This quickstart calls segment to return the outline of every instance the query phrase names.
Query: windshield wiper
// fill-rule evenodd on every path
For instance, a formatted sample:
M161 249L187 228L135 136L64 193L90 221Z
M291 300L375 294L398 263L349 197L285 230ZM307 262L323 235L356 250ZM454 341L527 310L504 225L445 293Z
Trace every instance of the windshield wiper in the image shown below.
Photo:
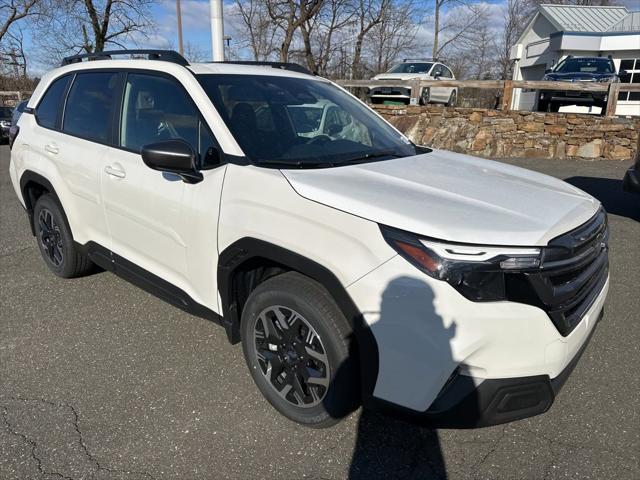
M338 162L340 165L366 162L366 161L385 157L396 158L401 158L405 156L400 154L393 150L386 151L377 151L371 152L341 160Z
M276 160L264 159L257 161L258 165L263 165L275 168L283 169L292 168L297 168L301 169L306 168L326 168L333 167L337 165L335 162L329 162L297 161L290 161Z

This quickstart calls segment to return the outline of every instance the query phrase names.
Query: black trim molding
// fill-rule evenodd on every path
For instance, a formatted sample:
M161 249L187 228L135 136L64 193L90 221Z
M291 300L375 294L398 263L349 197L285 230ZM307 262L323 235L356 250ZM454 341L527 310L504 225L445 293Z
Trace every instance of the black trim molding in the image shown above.
M352 351L359 361L363 402L367 404L372 397L378 373L378 350L374 335L368 327L362 315L342 284L332 272L316 262L297 253L259 239L245 237L233 243L220 253L218 267L218 286L222 301L223 324L232 343L239 341L240 337L239 333L241 314L241 307L238 303L238 293L234 289L234 275L247 262L258 259L263 259L304 274L324 286L332 296L350 323L356 340Z

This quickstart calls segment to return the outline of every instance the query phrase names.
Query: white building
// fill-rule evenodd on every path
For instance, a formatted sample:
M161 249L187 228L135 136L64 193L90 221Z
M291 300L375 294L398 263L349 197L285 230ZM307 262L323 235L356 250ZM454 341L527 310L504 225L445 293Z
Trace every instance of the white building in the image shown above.
M568 55L579 56L612 56L617 70L628 72L620 75L622 83L640 83L640 12L629 12L626 7L616 6L575 6L551 4L542 4L525 29L523 33L511 50L511 59L515 61L513 80L541 80L546 70L552 67ZM616 113L620 115L640 115L640 92L620 92ZM532 109L535 105L536 91L514 90L513 107L519 109ZM586 112L589 107L573 107L574 111L581 109Z

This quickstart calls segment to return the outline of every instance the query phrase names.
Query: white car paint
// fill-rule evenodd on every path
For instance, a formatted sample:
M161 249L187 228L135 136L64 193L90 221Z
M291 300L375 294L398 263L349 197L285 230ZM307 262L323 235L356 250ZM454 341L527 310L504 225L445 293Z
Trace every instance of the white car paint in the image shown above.
M32 114L19 117L20 134L12 151L10 174L16 193L24 205L19 179L27 169L43 176L54 186L77 243L97 242L187 292L195 301L221 314L216 273L219 253L240 238L252 237L276 244L325 266L345 287L372 330L379 352L379 369L374 394L379 398L420 412L427 409L455 367L480 382L484 379L548 374L552 379L560 373L583 345L602 307L608 283L578 327L565 338L559 334L544 311L533 306L509 302L471 303L448 284L423 274L396 253L382 237L378 223L443 240L478 244L536 246L587 221L600 207L596 200L568 184L543 175L493 162L437 150L420 156L337 168L306 170L281 170L229 163L203 173L205 180L192 186L145 167L138 155L39 127ZM157 70L170 74L187 89L225 153L239 157L244 153L192 73L177 64L150 60L109 60L109 68ZM260 67L202 63L188 67L197 73L291 76L316 81L325 81L289 71ZM35 108L50 82L65 73L106 67L107 62L87 62L62 67L44 75L28 105ZM104 172L107 167L124 172L122 178ZM46 150L46 145L57 147L57 154Z
M380 223L434 238L456 242L495 245L546 245L550 239L585 222L595 214L601 204L594 198L567 183L551 177L501 163L439 150L423 155L380 162L315 171L307 170L287 170L283 172L294 188L301 196Z
M376 75L370 80L401 80L406 81L414 79L427 80L455 80L455 77L449 68L443 64L435 62L427 73L399 73L387 72ZM430 86L429 89L429 103L448 103L453 92L457 93L457 87L446 87ZM405 95L386 95L382 93L372 94L372 98L391 99L408 99L409 97ZM451 73L451 77L441 77L438 73L443 67L447 68ZM425 62L414 62L417 63L432 63L425 60Z

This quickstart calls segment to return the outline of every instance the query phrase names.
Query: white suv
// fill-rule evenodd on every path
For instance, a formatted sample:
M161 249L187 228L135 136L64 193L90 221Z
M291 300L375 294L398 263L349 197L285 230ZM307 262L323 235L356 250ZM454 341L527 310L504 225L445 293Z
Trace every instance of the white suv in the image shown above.
M42 78L12 137L10 176L47 265L58 277L76 277L97 266L120 275L182 309L223 325L231 343L241 342L254 383L274 407L290 419L314 427L331 425L363 403L367 407L393 411L436 427L473 427L505 422L545 412L574 365L600 317L608 288L607 217L597 200L562 181L508 165L415 145L361 102L327 80L302 72L300 66L277 64L188 63L175 52L136 51L149 59L113 59L104 52L96 62L75 56ZM329 105L342 120L309 137L325 119ZM304 127L298 128L306 109L312 113Z
M406 59L402 62L395 65L386 72L373 77L372 80L399 80L406 81L414 79L427 80L435 80L448 81L456 79L450 68L439 62L431 60L414 60ZM457 87L434 86L421 88L419 99L420 106L430 103L441 103L451 107L456 106L458 91ZM409 103L411 99L411 90L409 86L404 87L388 86L376 86L374 81L369 91L371 102L375 104L382 103L387 100Z

